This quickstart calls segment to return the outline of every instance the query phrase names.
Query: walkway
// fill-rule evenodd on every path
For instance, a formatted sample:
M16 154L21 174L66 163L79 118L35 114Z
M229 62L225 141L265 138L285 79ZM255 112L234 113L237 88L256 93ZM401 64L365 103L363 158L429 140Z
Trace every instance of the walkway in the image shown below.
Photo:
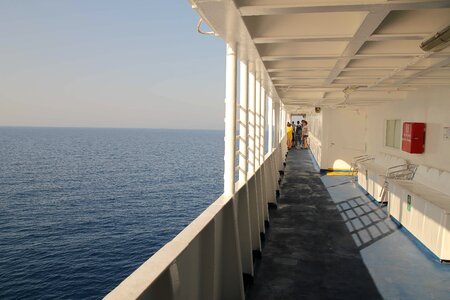
M261 261L257 264L254 283L247 292L247 299L435 299L449 299L450 289L447 284L450 280L450 266L440 264L424 249L410 238L389 219L383 210L369 200L362 191L352 182L350 177L321 176L314 164L310 152L303 150L294 150L289 153L277 209L270 212L270 227L266 236L266 243Z

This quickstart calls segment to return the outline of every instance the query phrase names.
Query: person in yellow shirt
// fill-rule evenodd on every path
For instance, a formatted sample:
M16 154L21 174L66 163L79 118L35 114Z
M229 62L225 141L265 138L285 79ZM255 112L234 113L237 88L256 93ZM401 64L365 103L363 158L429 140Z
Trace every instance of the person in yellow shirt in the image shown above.
M287 124L286 136L287 134L287 145L289 151L292 147L293 130L292 126L291 125L289 121Z

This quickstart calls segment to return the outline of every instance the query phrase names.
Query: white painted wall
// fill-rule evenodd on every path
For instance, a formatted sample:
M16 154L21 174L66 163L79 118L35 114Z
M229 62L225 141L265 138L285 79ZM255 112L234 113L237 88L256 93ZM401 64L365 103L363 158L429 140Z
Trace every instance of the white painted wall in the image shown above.
M322 155L322 142L324 138L323 135L323 113L313 113L306 116L306 120L308 124L310 132L309 133L309 138L310 148L320 168L324 168L324 163Z
M367 115L365 110L335 109L322 109L322 113L307 115L307 119L310 125L310 136L311 150L321 169L349 169L353 157L364 154L366 146L366 121Z
M425 88L408 94L407 100L381 105L368 109L368 153L375 154L378 152L385 152L409 160L410 162L437 168L443 170L450 171L450 140L444 140L444 127L450 127L450 87L440 87L438 88ZM401 119L402 122L425 122L427 126L425 152L422 154L411 154L404 152L400 149L396 149L384 146L385 130L385 121L388 119Z

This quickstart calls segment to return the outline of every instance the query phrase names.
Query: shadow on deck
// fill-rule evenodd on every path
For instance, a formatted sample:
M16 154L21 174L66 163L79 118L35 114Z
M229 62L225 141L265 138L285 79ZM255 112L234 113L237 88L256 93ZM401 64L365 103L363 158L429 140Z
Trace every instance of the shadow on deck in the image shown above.
M428 298L437 299L447 299L450 291L446 283L450 278L450 266L443 266L417 245L388 218L385 210L374 204L348 177L322 176L315 166L310 152L305 150L290 150L277 209L270 212L270 228L266 233L266 241L261 260L257 261L254 281L247 291L247 299L420 299ZM417 275L425 270L425 274Z
M278 202L278 209L271 211L270 220L270 229L266 236L266 242L262 258L257 267L253 285L247 292L247 299L363 299L382 299L365 265L357 247L342 218L336 206L320 178L320 174L314 165L307 150L291 150L288 156L286 169L281 188L281 195Z

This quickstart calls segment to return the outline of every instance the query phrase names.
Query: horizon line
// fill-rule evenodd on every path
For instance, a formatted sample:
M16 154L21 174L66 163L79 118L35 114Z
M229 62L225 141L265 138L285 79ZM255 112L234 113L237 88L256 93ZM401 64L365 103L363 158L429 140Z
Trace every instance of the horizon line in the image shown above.
M53 128L58 129L56 128L63 129L139 129L162 130L192 130L215 131L224 131L224 129L211 128L186 128L182 127L178 128L151 127L119 127L97 126L62 126L40 125L4 125L0 124L0 128Z

